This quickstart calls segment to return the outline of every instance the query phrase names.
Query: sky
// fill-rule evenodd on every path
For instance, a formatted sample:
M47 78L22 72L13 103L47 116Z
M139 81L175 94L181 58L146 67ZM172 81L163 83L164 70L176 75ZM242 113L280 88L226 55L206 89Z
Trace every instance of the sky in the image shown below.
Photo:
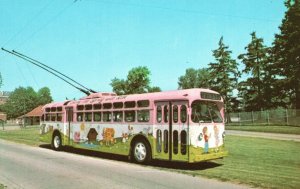
M126 79L129 70L135 67L142 66L148 67L151 72L150 78L152 86L159 86L163 91L174 90L178 89L178 78L185 74L186 68L206 68L210 62L215 61L211 51L217 49L219 39L223 36L224 42L232 52L232 58L236 59L238 55L245 52L245 47L251 41L250 33L255 31L258 37L263 38L265 45L270 46L274 39L274 34L279 32L279 28L286 9L282 0L157 0L35 0L0 0L0 47L10 50L15 50L58 70L91 89L103 92L111 92L112 88L110 84L113 78ZM63 101L67 98L71 99L83 97L84 94L66 83L45 71L10 54L0 50L0 70L3 80L1 91L11 91L20 86L25 87L30 86L37 90L45 86L49 87L54 101Z

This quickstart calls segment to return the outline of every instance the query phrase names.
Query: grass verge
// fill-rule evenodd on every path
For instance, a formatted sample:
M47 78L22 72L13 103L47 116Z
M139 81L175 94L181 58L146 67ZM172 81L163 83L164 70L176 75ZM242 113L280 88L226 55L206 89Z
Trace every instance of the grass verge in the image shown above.
M274 133L291 134L296 134L300 135L300 127L294 126L262 126L264 125L259 126L255 125L251 126L234 126L226 125L225 129L228 130L235 130L246 131L261 132Z
M1 184L0 185L0 189L6 189L7 187L5 185Z
M163 168L164 166L158 168L166 169L195 176L203 176L208 178L212 178L224 181L249 185L254 187L267 188L298 188L300 185L300 143L291 141L283 141L267 139L235 136L227 136L225 141L226 147L229 151L229 156L223 159L210 162L192 165L191 169L183 167L176 168ZM0 138L26 144L35 146L39 145L39 132L38 127L25 128L27 129L7 131L0 131Z
M38 146L39 144L39 127L37 126L31 126L25 128L14 130L0 130L0 138L20 143L22 143L33 146Z
M208 168L196 170L176 170L179 172L196 176L203 176L209 178L213 178L224 181L229 181L234 183L245 184L255 187L266 188L298 188L300 185L300 143L289 141L283 141L266 139L234 136L227 136L226 141L226 147L229 151L229 156L221 160L212 161L211 166L204 165ZM213 164L214 162L217 166Z

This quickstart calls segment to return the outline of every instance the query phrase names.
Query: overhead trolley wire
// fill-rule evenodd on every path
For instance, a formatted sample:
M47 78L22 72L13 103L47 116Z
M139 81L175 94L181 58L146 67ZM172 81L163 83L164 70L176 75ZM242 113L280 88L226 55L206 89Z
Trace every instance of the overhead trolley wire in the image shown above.
M70 80L75 83L89 91L93 93L95 93L97 92L84 86L71 78L55 69L51 67L46 65L39 61L29 57L21 53L14 50L12 50L12 52L26 58L39 64L59 74Z
M15 52L7 50L3 48L0 48L4 51L20 58L32 64L33 64L50 73L64 81L78 90L86 94L86 95L90 95L90 92L87 90L80 88L77 86L68 81L64 78L52 71L46 68L34 61L29 58L26 57L16 53L17 52L13 51ZM84 88L86 88L85 86Z

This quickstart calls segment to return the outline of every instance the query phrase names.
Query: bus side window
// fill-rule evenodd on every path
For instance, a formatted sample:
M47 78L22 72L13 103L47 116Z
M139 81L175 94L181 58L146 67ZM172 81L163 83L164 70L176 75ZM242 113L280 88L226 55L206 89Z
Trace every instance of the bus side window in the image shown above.
M85 117L84 115L85 118L86 123L87 122L91 122L92 120L92 113L90 112L85 113Z
M93 116L94 114L94 122L97 122L101 121L101 112L94 112Z
M164 108L164 122L167 123L168 123L168 105L165 105Z
M187 119L187 109L185 105L182 105L180 109L180 118L182 123L186 123Z
M52 122L56 121L56 114L51 114L51 121L54 121Z
M46 114L46 119L44 120L49 121L50 121L50 114Z
M135 111L133 110L131 111L125 111L125 122L135 122Z
M112 117L111 114L111 112L103 112L103 122L110 122Z
M114 111L113 114L113 121L116 122L122 122L123 120L123 112L121 111Z
M150 118L150 111L148 110L141 110L137 112L138 122L149 122Z
M79 122L83 121L83 113L77 113L77 121Z
M173 107L173 122L176 123L178 122L178 107L179 106L175 105Z
M61 113L57 113L57 121L60 122L62 121L62 114Z
M43 114L41 118L41 121L44 121L45 119L45 115Z
M162 111L161 106L157 106L157 111L156 118L157 116L157 121L159 124L162 120Z

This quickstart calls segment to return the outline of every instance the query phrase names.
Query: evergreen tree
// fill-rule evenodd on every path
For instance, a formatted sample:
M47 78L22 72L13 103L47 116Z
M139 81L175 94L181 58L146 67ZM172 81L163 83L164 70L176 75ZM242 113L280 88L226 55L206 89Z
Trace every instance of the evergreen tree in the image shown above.
M243 99L244 105L244 109L247 111L255 111L267 108L271 105L271 98L266 98L265 94L270 92L268 83L270 83L268 79L270 79L266 68L269 62L268 53L268 49L263 43L263 38L257 38L255 32L251 32L251 42L245 47L246 53L238 56L238 57L245 66L243 73L250 74L250 77L246 81L240 82L239 87L239 96Z
M224 45L223 41L223 37L221 37L219 41L219 45L218 49L214 50L213 51L213 55L215 58L216 62L212 63L209 63L210 80L209 82L212 89L218 92L223 96L225 103L226 111L229 112L234 111L234 107L233 105L236 100L236 99L233 95L233 90L237 88L237 83L239 75L239 72L237 66L237 62L233 59L232 59L230 55L232 52L228 49L229 47Z
M275 40L273 44L274 45L272 51L273 57L273 61L272 70L274 75L276 75L275 90L277 98L282 105L286 104L284 101L287 96L289 100L288 105L289 107L300 109L300 4L299 0L287 0L285 3L287 10L284 18L280 27L280 34L275 34Z

